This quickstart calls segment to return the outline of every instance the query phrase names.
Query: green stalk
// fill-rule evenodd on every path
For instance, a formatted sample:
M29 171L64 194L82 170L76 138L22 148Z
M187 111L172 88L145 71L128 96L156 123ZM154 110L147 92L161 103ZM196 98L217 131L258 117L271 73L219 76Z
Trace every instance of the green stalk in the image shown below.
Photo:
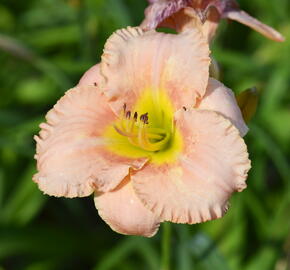
M168 222L162 224L162 230L163 228L162 235L162 249L161 266L161 270L170 270L171 254L171 224Z

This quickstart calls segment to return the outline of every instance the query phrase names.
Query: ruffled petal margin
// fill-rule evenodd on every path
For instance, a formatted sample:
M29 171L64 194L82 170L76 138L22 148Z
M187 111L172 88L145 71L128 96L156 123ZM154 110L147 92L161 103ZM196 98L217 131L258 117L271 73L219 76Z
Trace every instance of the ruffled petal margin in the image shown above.
M84 87L76 87L66 92L65 96L60 99L53 109L49 111L46 117L47 122L40 125L41 129L39 136L35 136L37 147L36 156L38 173L33 178L43 192L53 196L78 197L88 196L96 189L102 191L107 191L113 189L128 175L130 168L137 170L141 168L147 160L142 158L136 159L130 159L117 156L111 153L106 150L107 141L102 136L105 128L111 123L116 120L116 116L109 107L105 97L96 87L86 86Z
M155 93L159 91L166 91L177 110L184 106L193 106L198 98L201 98L205 93L208 80L209 66L210 62L208 45L206 40L198 29L193 29L189 31L185 31L178 35L159 33L154 31L145 32L139 27L133 28L129 27L116 31L107 41L102 58L101 67L101 73L105 78L102 82L101 89L108 98L112 107L118 113L122 108L125 102L130 109L135 103L139 96L143 93L145 89L149 89Z
M176 163L157 166L153 164L147 164L139 171L131 176L132 182L137 195L147 207L159 217L163 221L169 221L179 223L188 223L190 224L202 222L222 217L228 207L228 200L231 194L235 191L242 191L246 186L245 182L250 165L247 148L237 129L229 121L219 114L214 112L203 110L190 109L185 111L178 111L175 118L177 128L181 131L184 141L184 150Z

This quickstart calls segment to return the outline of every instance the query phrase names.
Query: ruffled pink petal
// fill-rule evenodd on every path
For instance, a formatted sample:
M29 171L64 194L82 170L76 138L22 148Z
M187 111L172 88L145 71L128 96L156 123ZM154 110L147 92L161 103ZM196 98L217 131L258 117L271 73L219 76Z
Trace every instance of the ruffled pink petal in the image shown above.
M137 195L149 209L157 215L163 221L170 221L180 223L197 223L221 217L226 211L228 206L227 202L233 191L242 191L246 186L247 173L250 167L250 162L248 158L247 148L237 129L226 119L219 114L214 112L203 110L190 109L186 111L178 111L175 118L177 127L183 136L184 150L180 155L176 163L158 166L153 164L148 164L135 174L132 175L132 183Z
M150 210L146 209L142 203L136 195L132 187L132 184L128 176L115 190L105 193L99 194L95 193L95 205L98 210L99 214L108 225L116 232L128 235L139 235L149 237L153 236L157 232L159 225L159 221L156 216Z
M129 108L134 105L136 101L146 88L156 92L162 90L166 91L177 108L184 106L191 106L195 104L195 100L203 96L205 92L208 79L208 72L210 60L209 55L209 49L206 40L198 29L193 29L190 31L186 31L178 35L159 33L154 31L144 32L139 28L129 28L119 30L110 37L105 46L101 64L101 73L105 78L101 87L109 99L115 111L121 110L125 102Z
M116 119L105 98L96 87L85 86L87 87L77 87L68 91L48 113L46 117L47 123L40 124L41 130L38 136L34 136L37 143L37 151L36 156L38 173L34 175L34 179L38 184L40 189L46 193L54 196L77 197L88 196L96 189L103 191L110 190L114 188L128 175L130 168L138 169L142 167L147 159L140 159L132 160L116 156L106 150L107 141L101 137L105 128Z
M234 93L230 89L226 87L220 82L212 78L210 78L205 96L201 100L197 107L201 109L210 110L214 111L219 113L230 120L237 127L240 132L241 136L245 136L248 131L248 128L245 123L238 105Z
M85 86L89 85L92 86L98 86L98 84L101 79L100 68L100 64L97 64L93 66L88 70L85 73L81 78L78 84L78 86Z

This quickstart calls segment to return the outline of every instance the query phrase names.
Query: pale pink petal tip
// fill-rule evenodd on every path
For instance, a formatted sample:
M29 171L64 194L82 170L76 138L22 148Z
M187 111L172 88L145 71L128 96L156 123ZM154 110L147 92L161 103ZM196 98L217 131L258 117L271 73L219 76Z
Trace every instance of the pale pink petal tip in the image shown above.
M93 86L97 87L100 82L102 79L102 77L100 73L100 64L97 64L93 66L88 70L85 73L81 78L78 84L78 86Z
M147 159L129 159L116 156L109 152L105 149L106 141L101 137L106 126L117 119L108 104L103 94L95 86L80 86L67 91L66 93L48 113L46 117L47 123L40 124L41 130L38 136L34 136L37 143L36 156L38 173L34 175L34 181L38 183L40 189L45 193L53 196L78 197L82 197L90 195L94 190L107 191L115 188L128 174L131 168L138 170L144 165Z
M222 217L228 207L228 200L232 193L236 191L242 191L246 186L247 174L250 168L250 163L248 156L247 148L237 129L226 119L218 113L204 110L188 109L186 111L182 110L177 113L175 118L177 125L183 136L186 147L176 163L159 166L153 164L149 164L132 176L133 186L138 196L148 208L158 216L163 221L169 221L177 223L188 223L190 224L202 222Z
M150 210L146 209L139 199L136 195L132 187L132 183L130 181L128 176L115 190L105 193L95 194L95 205L98 210L99 214L106 223L115 231L122 234L131 235L138 235L147 237L151 237L155 235L158 230L159 226L159 220Z
M233 91L225 86L220 82L212 78L210 78L208 83L207 90L204 97L201 100L197 107L201 109L209 110L214 111L219 113L231 121L240 132L240 134L242 137L246 135L249 130L243 118L242 114L238 105Z

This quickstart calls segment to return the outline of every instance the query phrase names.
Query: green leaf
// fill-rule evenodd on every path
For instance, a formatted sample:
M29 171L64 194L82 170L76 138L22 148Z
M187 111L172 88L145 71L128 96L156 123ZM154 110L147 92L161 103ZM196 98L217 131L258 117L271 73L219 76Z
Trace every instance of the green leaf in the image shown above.
M28 168L24 175L21 177L21 181L18 182L16 187L13 193L9 197L5 203L2 211L0 223L5 225L12 224L19 226L23 226L30 222L39 212L43 206L46 198L39 190L36 185L32 180L32 176L35 171L34 166Z
M133 237L131 236L124 240L123 240L117 245L112 249L110 251L98 264L94 269L97 270L105 270L114 269L118 267L126 258L136 252L140 254L141 258L146 262L150 270L158 270L159 266L159 260L156 251L152 247L150 243L149 239L144 239L140 237Z
M2 209L2 208L4 200L5 186L5 181L4 183L5 178L4 177L4 173L2 169L0 169L0 219L1 221Z
M260 250L259 250L255 253L255 257L248 263L247 267L243 268L246 270L258 270L256 269L270 270L274 269L274 263L278 255L275 249L271 247L264 247Z
M122 241L116 246L110 250L110 251L98 264L94 269L95 270L104 270L115 269L112 267L116 267L118 265L137 248L138 244L138 242L135 237L128 237L128 238Z
M198 233L191 239L188 245L189 248L191 253L195 259L197 265L201 265L205 270L213 270L211 269L220 270L228 270L229 268L224 257L223 257L217 249L216 245L215 244L209 237L202 233Z
M262 128L256 125L252 124L250 126L251 133L249 135L254 136L255 140L259 140L259 143L261 143L266 151L268 155L273 161L279 172L281 177L284 181L285 185L288 189L290 193L290 183L289 179L290 171L290 165L279 146L272 139Z

